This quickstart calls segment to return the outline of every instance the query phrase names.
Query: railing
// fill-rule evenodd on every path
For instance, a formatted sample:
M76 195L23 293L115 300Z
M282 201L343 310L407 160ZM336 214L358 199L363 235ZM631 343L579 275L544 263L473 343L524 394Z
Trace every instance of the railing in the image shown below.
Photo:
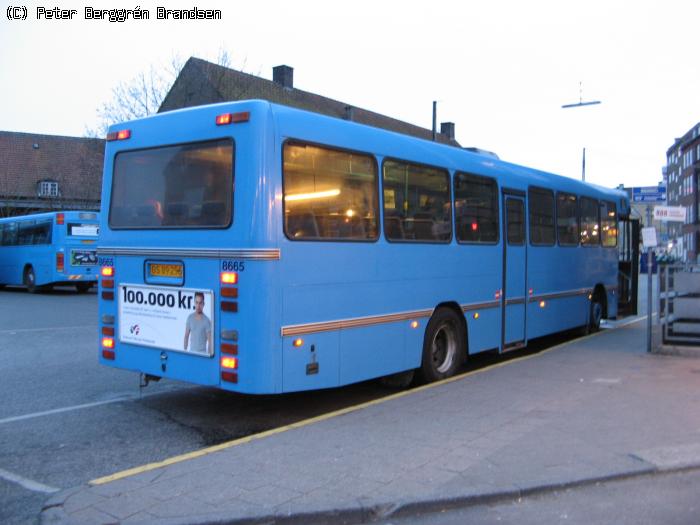
M700 345L700 264L659 264L659 310L660 314L659 321L662 325L663 344Z

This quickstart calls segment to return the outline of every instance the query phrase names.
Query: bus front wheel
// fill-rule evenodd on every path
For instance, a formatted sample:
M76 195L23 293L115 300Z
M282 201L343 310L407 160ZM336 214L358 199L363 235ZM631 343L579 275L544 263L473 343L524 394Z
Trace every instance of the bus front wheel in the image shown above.
M592 299L590 305L589 323L587 333L593 333L599 331L604 309L603 302L599 295L595 294Z
M421 367L419 370L421 379L426 382L431 382L446 378L455 374L461 363L465 346L465 336L461 321L455 312L448 308L441 308L432 315L425 332Z
M35 293L38 289L36 285L36 277L34 272L33 267L29 266L24 270L24 283L29 293Z

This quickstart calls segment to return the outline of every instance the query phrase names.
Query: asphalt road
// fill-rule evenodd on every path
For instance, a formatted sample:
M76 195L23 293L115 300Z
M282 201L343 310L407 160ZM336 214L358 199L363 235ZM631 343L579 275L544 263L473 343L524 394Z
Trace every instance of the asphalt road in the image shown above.
M30 295L23 290L8 288L0 292L0 468L0 523L35 523L43 503L53 490L69 488L99 477L303 419L391 393L376 383L365 383L340 389L276 396L245 396L164 380L139 390L137 374L98 365L97 305L96 294L79 295L68 288L45 294Z

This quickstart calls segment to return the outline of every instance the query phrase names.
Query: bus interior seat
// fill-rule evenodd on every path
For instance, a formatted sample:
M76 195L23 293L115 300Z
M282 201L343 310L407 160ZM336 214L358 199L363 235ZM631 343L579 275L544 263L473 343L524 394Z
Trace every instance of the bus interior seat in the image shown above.
M188 205L183 202L172 202L167 204L166 208L167 224L174 225L184 224L188 214Z
M478 229L480 232L480 237L483 239L494 239L494 240L498 237L496 229L496 224L492 221L475 221L478 225Z
M340 237L347 238L359 238L363 239L367 237L365 230L364 219L354 216L342 220L340 226Z
M420 212L415 214L413 223L415 238L418 239L433 239L434 235L433 230L433 214Z
M151 226L160 225L162 220L157 216L155 208L152 204L147 204L135 207L135 215L137 219L137 223L141 226Z
M308 212L307 213L291 214L287 215L287 234L292 238L302 238L306 237L311 238L319 238L319 230L314 215Z
M226 205L223 201L207 201L202 204L201 217L203 224L218 225L224 223L224 217Z
M399 216L397 211L385 211L384 222L385 236L390 239L404 239L405 237L401 217Z

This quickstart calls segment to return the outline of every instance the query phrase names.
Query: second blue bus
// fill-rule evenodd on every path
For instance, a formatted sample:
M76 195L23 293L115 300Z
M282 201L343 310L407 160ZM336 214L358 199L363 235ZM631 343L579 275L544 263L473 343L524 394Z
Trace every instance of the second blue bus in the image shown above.
M99 213L88 211L60 211L34 214L0 219L0 287L8 285L24 285L30 293L42 290L47 290L56 285L74 285L79 293L84 293L97 282L97 241L99 229Z

